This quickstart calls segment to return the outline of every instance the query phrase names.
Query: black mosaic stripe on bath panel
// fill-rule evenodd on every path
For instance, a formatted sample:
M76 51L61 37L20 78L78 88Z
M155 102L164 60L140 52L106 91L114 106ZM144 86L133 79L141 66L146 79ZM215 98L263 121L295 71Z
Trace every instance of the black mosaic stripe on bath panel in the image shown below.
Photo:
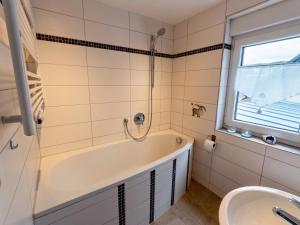
M119 51L138 54L149 55L150 55L150 51L146 50L137 49L120 46L113 45L101 43L82 40L76 39L57 36L39 33L37 33L35 37L39 40L54 42L67 44L83 46L97 48L105 49L110 50ZM187 56L216 50L222 49L226 49L230 50L231 49L231 45L224 43L220 43L222 44L218 44L201 48L185 52L174 54L170 54L157 52L155 55L159 57L170 58L175 58Z
M190 154L191 150L189 148L188 153L187 169L186 182L186 191L188 191L188 186L189 178L189 174L190 160Z
M118 202L119 218L119 225L125 225L126 223L126 213L125 213L126 211L125 206L126 208L125 203L125 184L122 184L118 186Z
M154 221L154 217L155 201L155 170L154 170L150 172L150 209L149 222L150 224Z
M172 176L172 183L171 198L171 206L174 205L175 192L176 180L176 159L173 160Z

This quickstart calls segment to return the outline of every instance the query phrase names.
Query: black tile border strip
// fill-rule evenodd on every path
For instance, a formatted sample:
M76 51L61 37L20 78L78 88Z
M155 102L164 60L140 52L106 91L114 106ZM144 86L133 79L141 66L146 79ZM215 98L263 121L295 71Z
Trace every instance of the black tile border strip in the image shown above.
M154 221L154 217L155 203L155 170L152 170L150 173L150 207L149 224L150 224Z
M189 174L190 170L189 172L190 166L190 155L191 149L188 150L188 155L187 168L186 183L186 191L188 191L189 179L189 178L190 172Z
M125 225L126 223L126 215L125 210L126 212L125 205L125 184L122 184L118 186L118 202L119 218L119 225Z
M174 205L175 195L176 178L176 164L177 160L175 158L173 161L172 176L172 183L171 198L171 206Z
M137 49L120 46L113 45L101 43L82 40L76 39L57 36L39 33L36 33L36 36L37 40L41 40L45 41L61 43L75 45L104 49L132 53L140 54L145 55L150 55L150 51L146 50ZM222 49L226 49L231 50L231 45L224 43L220 43L222 44L218 44L201 48L184 52L175 54L170 54L157 52L155 55L159 57L170 58L176 58L197 54L212 51Z

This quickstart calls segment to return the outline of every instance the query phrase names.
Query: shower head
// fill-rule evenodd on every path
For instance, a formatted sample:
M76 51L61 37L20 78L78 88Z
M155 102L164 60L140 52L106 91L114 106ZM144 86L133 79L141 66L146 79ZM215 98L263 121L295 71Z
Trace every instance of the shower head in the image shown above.
M166 30L164 27L162 28L160 28L157 32L157 38L159 36L163 36L165 34Z
M164 35L166 31L167 30L163 27L161 28L157 31L156 35L151 35L150 46L150 50L155 50L155 47L157 40L159 37Z

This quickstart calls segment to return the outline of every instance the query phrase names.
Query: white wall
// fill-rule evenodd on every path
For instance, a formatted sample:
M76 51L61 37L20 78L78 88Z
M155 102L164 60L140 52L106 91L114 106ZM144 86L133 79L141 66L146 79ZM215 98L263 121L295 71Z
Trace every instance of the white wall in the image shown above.
M0 225L33 225L32 214L34 202L36 185L37 173L39 165L39 148L37 138L36 136L30 137L24 136L22 126L19 124L1 124L0 125L0 211ZM7 116L19 114L19 109L15 83L8 40L2 4L0 7L0 90L0 116ZM14 150L10 150L9 143L11 139L14 144L18 144L18 148Z
M300 191L300 150L280 146L272 147L260 141L255 142L221 132L216 131L214 127L220 127L221 120L216 117L217 113L222 119L222 109L225 104L225 98L227 86L226 76L228 69L230 54L230 50L215 50L208 52L174 59L173 63L171 128L191 136L195 137L195 144L192 176L196 180L217 194L222 197L231 190L238 187L248 185L263 185L282 189L299 195ZM228 0L227 5L221 4L174 26L174 52L181 52L224 42L225 15L229 15L255 5L264 1L242 1ZM211 154L202 149L203 139L214 133L217 137L217 149ZM207 112L200 118L192 117L191 102L206 106Z
M40 70L43 80L46 102L45 120L41 133L41 146L42 156L103 143L124 138L122 121L124 117L131 117L138 112L147 112L148 68L148 56L123 52L49 42L45 41L37 41L39 53ZM93 0L61 1L34 0L33 3L37 26L37 32L42 33L121 46L149 50L150 34L155 33L161 27L166 27L167 31L163 38L158 41L158 50L165 53L171 53L173 48L173 29L170 25L132 13L107 6ZM152 131L156 131L170 128L171 86L172 60L157 57L156 62L155 85L153 97L154 110ZM138 133L144 133L143 128ZM134 126L134 133L138 132Z

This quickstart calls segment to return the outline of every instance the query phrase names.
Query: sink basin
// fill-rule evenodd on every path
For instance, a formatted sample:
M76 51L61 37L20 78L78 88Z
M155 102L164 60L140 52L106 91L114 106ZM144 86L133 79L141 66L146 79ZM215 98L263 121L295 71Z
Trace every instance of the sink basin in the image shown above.
M300 220L300 208L296 207L298 206L290 201L290 199L293 199L297 201L300 201L299 197L286 192L271 188L254 186L250 186L248 187L242 187L234 190L227 194L222 201L219 212L220 225L286 225L292 223L289 223L281 217L277 215L272 211L274 207L278 207L282 209Z

